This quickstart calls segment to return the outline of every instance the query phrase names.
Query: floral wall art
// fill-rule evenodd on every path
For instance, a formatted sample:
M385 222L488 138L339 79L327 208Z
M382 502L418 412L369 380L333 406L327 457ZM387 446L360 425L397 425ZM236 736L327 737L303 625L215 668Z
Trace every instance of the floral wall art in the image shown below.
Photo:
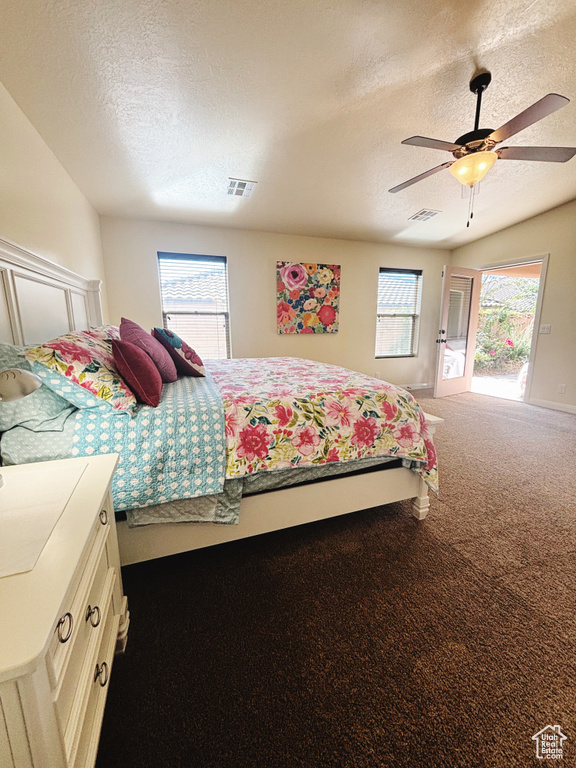
M341 270L339 265L333 265L310 263L298 263L279 261L277 265L277 325L279 334L326 333L338 332L340 283Z

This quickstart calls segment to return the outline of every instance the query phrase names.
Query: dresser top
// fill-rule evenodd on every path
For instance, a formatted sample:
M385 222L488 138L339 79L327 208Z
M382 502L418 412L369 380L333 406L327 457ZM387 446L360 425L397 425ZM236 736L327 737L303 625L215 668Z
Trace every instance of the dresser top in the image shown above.
M28 571L0 578L0 682L32 671L43 656L51 639L65 597L86 547L97 516L105 499L118 458L116 453L35 464L27 464L0 468L5 487L0 487L0 517L2 513L2 492L10 487L12 494L18 484L26 491L27 504L34 495L41 503L43 489L40 480L51 467L60 472L64 466L84 468L80 478L63 505L63 510L33 569ZM22 504L22 525L26 525L26 505ZM30 486L34 487L34 494L30 494Z

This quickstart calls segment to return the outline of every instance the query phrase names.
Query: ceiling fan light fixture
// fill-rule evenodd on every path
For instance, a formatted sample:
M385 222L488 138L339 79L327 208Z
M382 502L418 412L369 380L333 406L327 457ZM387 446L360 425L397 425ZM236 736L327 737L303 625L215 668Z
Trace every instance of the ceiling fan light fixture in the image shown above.
M450 173L462 184L471 187L482 179L494 164L498 158L498 154L493 151L487 150L468 154L455 161L449 168Z

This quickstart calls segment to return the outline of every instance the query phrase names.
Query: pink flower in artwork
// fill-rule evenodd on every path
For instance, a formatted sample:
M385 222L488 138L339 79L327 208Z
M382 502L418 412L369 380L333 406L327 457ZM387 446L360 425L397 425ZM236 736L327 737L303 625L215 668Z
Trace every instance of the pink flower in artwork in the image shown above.
M377 426L376 421L372 416L368 418L360 418L354 425L354 433L351 439L351 443L360 447L365 446L367 447L373 445L379 430Z
M289 324L296 315L295 311L288 303L284 301L279 301L277 307L277 318L278 324L283 325Z
M495 350L490 350L489 353L491 356L495 355Z
M282 404L280 404L275 407L274 412L279 421L279 426L282 427L286 426L290 421L293 415L292 409Z
M412 424L404 424L394 431L394 439L404 448L412 448L419 439L420 437L418 430L416 430Z
M252 461L256 457L261 459L265 458L268 452L268 437L265 426L262 423L255 426L247 425L240 433L240 444L237 450L238 457L246 457L247 461Z
M387 400L382 402L382 410L386 416L387 420L392 421L395 417L397 413L398 409L396 405Z
M307 456L312 454L320 443L321 439L311 426L307 426L297 431L297 432L293 440L294 445L302 455Z
M346 427L350 427L354 420L354 410L350 401L330 401L325 409L326 424L330 426L341 425Z
M93 356L91 352L81 346L69 341L55 341L47 346L59 352L62 359L66 362L77 362L84 365L88 365L92 362Z
M289 290L297 289L301 289L305 287L308 281L308 272L301 264L295 263L287 263L280 270L280 277Z
M510 339L506 339L505 344L512 348L514 347L514 344L512 340Z
M303 327L299 332L302 334L309 334L314 333L314 332L313 328L309 327Z
M319 287L314 289L314 295L318 298L324 298L326 294L326 291L324 287Z
M318 310L317 314L321 322L326 326L331 326L336 319L337 315L335 308L331 305L325 304Z

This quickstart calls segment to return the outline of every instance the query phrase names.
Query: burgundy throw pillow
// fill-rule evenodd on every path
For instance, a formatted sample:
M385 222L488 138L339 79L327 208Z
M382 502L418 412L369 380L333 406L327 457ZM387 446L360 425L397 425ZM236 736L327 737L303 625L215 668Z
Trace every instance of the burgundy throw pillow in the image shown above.
M134 393L139 402L155 407L159 404L162 390L162 380L160 374L153 361L146 352L130 342L113 340L112 344L113 358L119 373L127 385Z
M176 367L170 355L160 342L135 322L122 317L120 327L120 339L133 344L146 352L154 362L161 376L162 381L167 383L176 381L177 377L177 372Z
M201 359L191 347L172 331L156 327L152 332L154 337L161 343L171 356L176 366L177 371L181 374L192 376L205 376L206 374L204 366Z

